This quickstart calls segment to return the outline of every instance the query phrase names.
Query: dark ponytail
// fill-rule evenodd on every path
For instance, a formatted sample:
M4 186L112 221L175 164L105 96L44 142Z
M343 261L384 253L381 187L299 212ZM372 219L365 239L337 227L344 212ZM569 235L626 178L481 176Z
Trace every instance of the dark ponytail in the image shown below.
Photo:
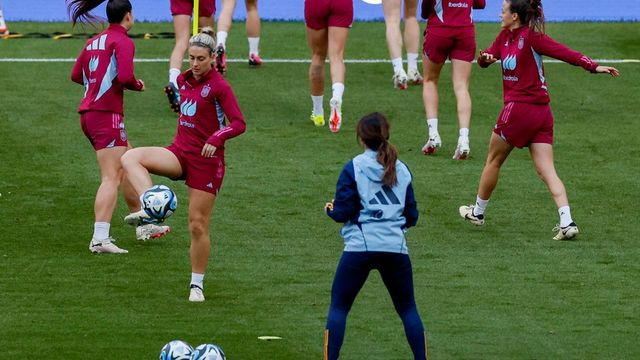
M106 0L67 0L67 8L74 27L77 22L89 22L87 23L99 22L100 18L89 13L92 10L105 1ZM131 12L132 6L129 0L109 0L106 9L107 19L109 23L121 23L128 12Z
M533 30L542 33L545 31L544 24L544 14L541 0L509 0L510 4L511 13L517 13L522 24L527 25Z
M379 112L374 112L363 117L359 122L357 126L357 136L364 144L368 148L377 152L377 161L384 166L384 171L382 179L383 184L389 186L393 186L397 184L396 162L398 157L397 149L388 142L389 136L389 124L385 116Z

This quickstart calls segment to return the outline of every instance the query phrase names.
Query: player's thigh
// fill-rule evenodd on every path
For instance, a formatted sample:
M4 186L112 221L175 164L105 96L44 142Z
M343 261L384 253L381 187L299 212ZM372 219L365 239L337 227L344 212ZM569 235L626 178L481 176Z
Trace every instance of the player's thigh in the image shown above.
M173 179L182 177L183 170L180 161L174 153L166 148L160 147L141 147L129 150L124 157L123 162L128 163L136 163L141 165L151 173L167 177Z
M209 219L212 212L216 197L216 195L212 193L190 187L188 187L189 208L188 212L189 222L195 222L201 224L208 224Z
M416 17L417 8L418 4L418 0L404 0L404 17L407 18L412 17Z
M330 57L332 54L339 55L343 55L348 36L349 28L342 27L338 27L330 26L328 29L328 52Z
M383 10L385 22L390 23L399 23L401 14L401 6L402 0L382 0Z
M438 63L432 61L428 57L424 56L422 62L423 60L423 67L424 81L429 82L437 82L439 78L442 69L444 65L444 62Z
M308 44L314 56L319 56L323 58L326 56L328 48L328 28L318 29L318 30L307 27L307 38Z
M174 29L176 44L181 44L186 48L190 36L191 26L191 15L184 15L180 14L173 16L173 21Z
M535 167L537 172L544 178L555 175L556 173L554 163L553 148L552 144L546 143L530 143L529 146L529 150Z
M102 177L117 177L122 169L121 160L122 155L127 151L127 147L123 146L116 146L118 147L104 148L96 151L96 156L100 169Z
M395 306L398 307L410 303L414 303L414 297L413 276L411 263L408 255L404 254L388 253L381 260L381 262L378 266L378 270Z
M246 9L255 8L257 7L258 0L245 0L245 3Z
M458 88L460 86L464 86L468 87L469 80L471 72L472 67L472 63L470 62L454 59L451 60L452 66L452 80L454 88Z

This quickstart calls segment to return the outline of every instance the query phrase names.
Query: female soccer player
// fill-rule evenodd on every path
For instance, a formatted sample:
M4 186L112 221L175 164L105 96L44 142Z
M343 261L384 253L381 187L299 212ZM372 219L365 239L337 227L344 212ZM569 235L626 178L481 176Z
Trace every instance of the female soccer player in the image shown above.
M124 124L123 105L123 90L144 91L144 81L135 78L133 62L135 47L127 33L134 23L131 3L127 0L109 0L106 9L107 17L110 24L106 30L88 40L76 61L71 74L71 80L84 86L85 90L83 99L78 110L81 116L81 128L95 150L101 173L101 184L97 191L94 206L95 216L94 233L88 249L95 253L124 253L128 252L114 244L114 239L109 236L111 218L117 202L118 188L122 182L125 198L131 210L139 204L136 195L128 182L123 179L120 158L130 146ZM68 4L74 26L79 21L95 19L89 12L105 0L69 0ZM161 236L169 231L169 227L152 224L140 224L136 229L138 239L144 240Z
M258 9L257 0L245 0L246 12L246 30L249 46L249 65L254 66L258 66L262 64L262 60L259 54L259 48L261 24ZM236 5L236 0L222 0L222 10L218 19L217 38L217 51L218 57L217 63L219 67L223 69L223 74L226 70L226 40L232 24L232 18Z
M346 164L339 177L334 200L324 206L326 213L337 222L344 223L341 233L344 238L345 248L337 268L332 287L331 303L325 333L324 359L338 359L344 336L347 316L358 293L364 284L371 270L378 270L404 325L406 335L415 359L426 360L426 339L423 325L415 304L411 264L405 237L408 228L417 224L418 212L411 182L412 176L406 165L397 159L397 150L389 141L389 124L381 113L372 113L362 117L357 126L357 136L365 151Z
M423 79L418 70L417 63L419 47L420 27L416 18L416 12L418 0L382 0L386 30L386 35L387 43L392 63L394 74L392 78L394 87L402 90L406 89L408 83L415 85L421 84ZM404 21L405 25L404 34L404 40L407 51L408 71L404 71L402 56L403 38L400 30L401 8L402 3L404 3Z
M184 55L187 51L189 40L191 33L191 23L194 1L192 0L170 0L170 7L174 26L175 38L175 44L170 57L169 83L165 88L165 93L167 94L171 108L176 112L179 112L180 101L177 83L177 79L181 72ZM213 26L213 18L216 9L215 4L215 0L199 0L199 25L202 27Z
M459 210L461 216L475 225L483 225L486 206L498 180L500 169L514 147L528 147L537 172L550 191L560 215L560 223L554 230L554 240L566 240L574 238L579 232L577 225L572 219L565 187L555 171L553 156L553 130L554 120L549 104L550 100L541 56L546 55L583 68L593 73L606 73L615 77L620 75L616 68L599 65L591 59L555 41L544 34L544 18L541 0L505 0L502 5L501 18L502 30L491 46L479 54L478 63L484 69L501 58L505 106L499 116L490 140L488 156L481 177L475 205L461 206Z
M428 139L421 151L426 155L433 154L441 145L441 139L438 130L438 81L443 66L447 58L451 59L453 88L457 101L459 132L458 142L453 158L459 160L466 159L470 154L469 131L472 108L471 99L468 88L472 62L475 56L476 46L474 25L472 19L472 9L484 9L486 0L424 0L422 4L422 18L429 19L424 37L423 54L423 72L424 76L423 99L427 117Z
M189 40L189 58L191 68L177 78L182 100L176 134L172 144L167 147L144 147L133 149L125 154L122 159L123 167L137 194L141 195L152 183L149 173L165 176L174 180L184 180L187 186L189 199L189 229L191 237L191 257L192 267L191 286L189 300L197 302L204 301L203 282L211 247L209 232L209 219L225 173L224 148L225 141L239 135L245 131L245 123L232 89L220 74L212 70L215 60L215 41L212 28L206 28ZM142 209L127 216L124 221L134 225L149 218ZM225 125L224 118L217 117L216 101L220 104L230 122Z
M348 31L353 21L353 0L305 0L305 19L307 31L307 39L312 55L309 71L310 88L313 107L311 119L316 126L325 126L323 104L324 82L324 64L328 54L329 58L332 84L332 97L330 101L331 112L329 124L331 132L339 132L342 122L341 104L345 87L344 83L345 79L344 50L348 35Z

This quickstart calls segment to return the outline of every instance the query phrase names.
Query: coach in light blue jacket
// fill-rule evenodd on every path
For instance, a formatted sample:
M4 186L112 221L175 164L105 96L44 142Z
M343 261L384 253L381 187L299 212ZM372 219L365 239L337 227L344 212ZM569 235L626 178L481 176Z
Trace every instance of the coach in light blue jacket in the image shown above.
M397 159L397 150L389 142L389 124L381 113L373 113L362 117L357 126L358 139L366 151L356 157L345 166L338 180L335 199L325 206L326 213L337 222L345 223L341 231L346 246L337 268L332 288L331 303L325 333L325 359L337 359L343 342L347 316L358 293L364 284L371 270L378 270L390 294L396 310L402 320L407 338L415 359L426 360L426 339L423 325L415 304L411 264L406 243L405 234L408 228L417 224L418 213L411 183L411 174L406 165Z

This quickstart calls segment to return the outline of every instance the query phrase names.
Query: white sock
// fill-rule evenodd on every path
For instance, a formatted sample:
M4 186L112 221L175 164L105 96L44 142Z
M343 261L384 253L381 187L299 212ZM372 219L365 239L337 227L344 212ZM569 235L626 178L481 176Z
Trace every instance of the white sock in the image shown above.
M436 118L430 118L432 119L427 119L428 131L430 136L433 135L438 134L438 119Z
M479 215L483 215L484 213L489 200L484 200L477 196L476 203L473 210L473 215L477 216Z
M224 49L225 47L226 49L226 41L228 34L226 31L218 31L216 35L218 44L216 45L222 45Z
M417 61L419 54L417 53L407 53L408 70L417 70Z
M570 225L573 221L571 215L570 208L567 204L567 206L563 206L557 209L560 216L560 227L566 227Z
M332 99L334 99L341 103L345 87L343 83L337 82L332 84Z
M172 83L177 89L177 78L180 74L181 73L180 69L175 68L171 68L169 71L169 82Z
M191 283L192 285L196 285L203 289L203 284L204 274L193 273L192 271L191 278Z
M258 55L259 55L259 45L260 37L248 37L249 47L249 55L253 54Z
M459 136L462 137L468 137L469 135L469 129L467 128L461 128L459 131Z
M311 95L313 106L313 114L316 116L320 115L324 115L323 108L323 95L317 96Z
M109 237L110 227L110 223L104 222L95 222L94 225L94 229L93 238L97 240L103 240L108 238Z
M393 66L394 72L395 73L400 72L398 71L403 70L403 61L401 57L399 57L391 60Z

